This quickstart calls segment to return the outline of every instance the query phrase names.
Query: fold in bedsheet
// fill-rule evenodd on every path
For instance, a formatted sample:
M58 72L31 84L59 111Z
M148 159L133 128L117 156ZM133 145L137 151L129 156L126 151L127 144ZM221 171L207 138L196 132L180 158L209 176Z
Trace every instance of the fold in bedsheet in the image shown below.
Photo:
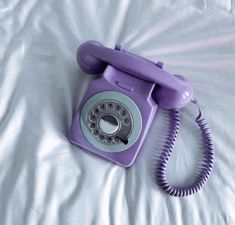
M172 0L162 1L139 1L124 0L118 1L32 0L4 0L0 4L0 147L0 225L115 225L128 224L139 225L174 224L235 225L235 144L234 139L235 127L235 46L234 1L204 0L177 1ZM167 113L160 108L134 166L126 170L70 144L67 138L67 134L78 106L92 77L83 73L77 65L75 57L77 47L83 42L91 39L99 41L110 47L120 42L127 49L155 61L164 61L166 69L170 72L187 76L192 83L196 95L213 134L215 147L215 164L212 174L204 188L196 194L185 198L176 198L165 195L155 181L155 171L157 158L167 132ZM181 185L190 183L194 177L202 155L202 143L199 132L193 121L197 113L193 105L180 110L182 123L176 145L168 167L168 177L173 185Z

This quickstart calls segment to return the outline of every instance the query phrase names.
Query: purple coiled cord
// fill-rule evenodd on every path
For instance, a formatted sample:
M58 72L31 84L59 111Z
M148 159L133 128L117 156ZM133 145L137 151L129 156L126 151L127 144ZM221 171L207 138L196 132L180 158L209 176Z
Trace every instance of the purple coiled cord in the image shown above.
M211 135L204 118L202 118L201 111L199 107L199 114L195 120L199 127L201 131L204 142L203 160L202 161L201 170L192 184L186 187L174 187L170 185L167 179L166 174L166 166L173 149L179 129L180 122L179 113L177 110L170 110L170 130L166 141L159 159L157 171L157 181L158 183L164 191L173 196L181 197L185 196L190 195L196 192L204 185L210 174L212 170L214 158L214 148Z

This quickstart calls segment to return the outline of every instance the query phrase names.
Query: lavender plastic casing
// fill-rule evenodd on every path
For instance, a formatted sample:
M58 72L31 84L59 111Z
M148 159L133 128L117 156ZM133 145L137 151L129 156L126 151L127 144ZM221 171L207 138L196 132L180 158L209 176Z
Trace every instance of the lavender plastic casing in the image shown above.
M157 103L152 99L152 94L155 84L151 82L145 81L133 76L123 72L117 69L112 66L108 65L103 73L100 78L92 80L83 98L77 113L75 117L71 128L69 134L69 138L72 143L79 146L88 151L94 153L119 165L125 167L130 167L134 162L136 158L148 131L152 121L157 109ZM124 151L118 152L108 152L100 150L87 141L83 133L81 127L80 118L80 114L83 107L86 102L93 96L104 91L115 91L123 94L127 96L133 100L139 109L142 117L142 128L139 136L135 143L131 147Z
M159 159L158 167L156 176L159 184L168 194L175 196L184 196L192 194L196 192L204 185L210 174L213 166L214 154L214 148L211 135L204 118L203 119L198 105L199 114L195 121L198 125L201 131L204 142L203 162L201 170L193 183L185 187L174 187L169 184L166 174L166 166L173 149L178 132L180 122L178 108L185 107L189 102L198 103L194 97L192 86L184 76L170 74L162 69L162 63L155 63L123 50L118 44L114 50L104 47L101 43L94 41L87 41L80 46L77 53L77 59L80 66L84 71L91 74L95 74L104 72L101 78L93 80L86 93L83 99L78 112L74 120L69 136L71 142L82 147L87 150L127 168L132 165L141 147L157 109L157 105L166 109L170 109L170 130ZM106 100L119 100L132 110L133 120L134 127L132 131L133 135L129 137L130 142L127 143L125 148L116 145L107 149L108 144L104 146L100 146L99 142L95 142L89 137L90 133L86 125L95 111L91 110L91 105L103 99ZM156 88L154 83L158 84ZM88 120L87 114L90 115ZM138 134L134 131L138 130Z

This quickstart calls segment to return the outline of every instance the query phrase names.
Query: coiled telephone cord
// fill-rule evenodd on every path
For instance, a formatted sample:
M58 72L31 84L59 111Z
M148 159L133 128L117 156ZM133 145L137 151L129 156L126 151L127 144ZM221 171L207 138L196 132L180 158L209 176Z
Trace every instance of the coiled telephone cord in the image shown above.
M204 118L203 119L199 106L199 113L195 121L198 125L201 132L203 138L204 144L203 158L200 172L192 184L186 187L175 187L170 185L167 178L166 173L166 169L167 163L172 153L176 139L178 134L180 122L179 114L178 110L170 110L170 128L169 132L168 137L165 143L158 162L157 172L156 177L157 177L157 181L160 186L164 191L173 196L181 197L193 194L202 188L209 176L212 170L214 158L214 148L211 135ZM192 102L195 103L197 102Z

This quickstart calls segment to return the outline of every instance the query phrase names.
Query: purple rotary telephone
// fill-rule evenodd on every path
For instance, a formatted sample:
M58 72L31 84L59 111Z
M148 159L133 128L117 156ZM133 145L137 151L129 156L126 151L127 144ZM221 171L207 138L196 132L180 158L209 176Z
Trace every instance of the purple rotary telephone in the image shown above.
M124 167L130 167L134 161L148 132L150 126L154 117L158 106L170 110L170 127L169 134L159 158L156 176L159 185L169 194L175 196L182 196L189 195L199 190L207 180L212 170L214 155L212 139L205 121L201 116L201 110L195 121L201 130L204 141L203 161L202 162L201 171L191 185L187 187L174 187L169 184L166 175L166 164L172 152L179 128L179 112L176 110L183 107L191 102L197 104L193 94L193 90L191 85L186 78L180 75L173 75L167 72L162 69L163 65L161 62L155 63L126 51L122 49L120 45L117 45L114 50L106 47L95 41L87 41L80 46L77 52L77 61L84 72L91 74L97 74L102 73L101 77L92 80L78 110L69 133L69 138L72 143Z

